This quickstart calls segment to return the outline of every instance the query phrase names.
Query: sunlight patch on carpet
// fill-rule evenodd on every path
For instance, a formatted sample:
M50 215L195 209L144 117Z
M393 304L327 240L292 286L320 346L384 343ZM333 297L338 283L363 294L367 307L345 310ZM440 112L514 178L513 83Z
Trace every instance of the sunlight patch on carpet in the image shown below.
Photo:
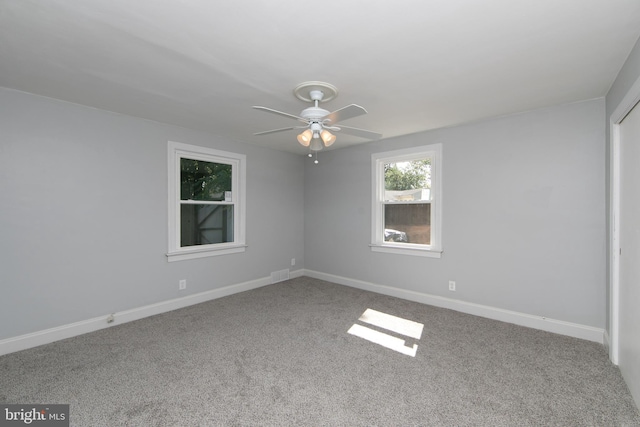
M420 323L409 320L391 315L371 309L367 309L360 317L358 320L376 326L410 337L420 340L424 325Z
M370 309L367 309L358 320L365 323L415 339L420 339L424 325L420 323L398 317ZM415 358L417 351L418 345L414 344L410 347L406 345L405 340L358 324L353 324L348 333L359 337L387 348Z

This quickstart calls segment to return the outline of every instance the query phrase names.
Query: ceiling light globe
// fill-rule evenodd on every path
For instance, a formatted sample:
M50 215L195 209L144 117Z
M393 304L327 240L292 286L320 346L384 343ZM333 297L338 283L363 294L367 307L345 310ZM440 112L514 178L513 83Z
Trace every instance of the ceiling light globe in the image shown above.
M336 140L336 136L332 134L328 131L327 130L323 130L320 136L323 141L325 146L328 147L332 145L335 141Z
M323 149L324 147L322 141L319 139L313 139L310 144L310 149L313 151L319 151Z
M310 145L310 142L312 138L312 134L311 130L308 129L298 135L297 138L298 141L302 146L307 147Z

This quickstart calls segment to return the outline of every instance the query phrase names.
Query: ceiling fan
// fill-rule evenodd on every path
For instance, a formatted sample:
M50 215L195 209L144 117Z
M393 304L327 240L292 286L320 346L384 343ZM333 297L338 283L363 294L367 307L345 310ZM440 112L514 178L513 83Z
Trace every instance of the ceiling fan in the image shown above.
M306 102L313 102L314 105L303 110L299 115L291 114L260 106L252 106L256 109L291 118L303 123L303 125L270 130L256 133L253 135L264 135L273 133L298 129L306 129L297 136L298 142L312 151L316 152L332 145L337 137L330 132L337 131L363 138L373 140L381 138L383 134L357 128L336 124L345 120L368 113L364 108L356 104L352 104L332 112L319 107L321 101L328 101L336 97L338 92L336 87L327 83L315 81L301 83L294 90L294 94L297 98Z

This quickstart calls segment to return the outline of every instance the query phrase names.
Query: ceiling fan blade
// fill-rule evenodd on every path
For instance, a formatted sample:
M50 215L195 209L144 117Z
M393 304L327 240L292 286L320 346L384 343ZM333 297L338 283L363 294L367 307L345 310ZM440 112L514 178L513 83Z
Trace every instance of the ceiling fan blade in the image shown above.
M256 109L264 111L283 116L287 117L307 123L307 120L301 117L291 114L272 109L267 107L257 106L253 106L254 109Z
M382 134L370 131L352 127L341 125L339 125L341 132L352 135L367 139L376 140L381 138Z
M321 119L325 120L329 120L330 124L335 124L342 121L355 117L362 115L367 114L367 112L364 108L356 104L352 104L332 112Z
M298 126L294 127L291 127L276 129L265 131L254 133L254 135L263 135L280 132L286 131L303 128L305 128L308 126Z

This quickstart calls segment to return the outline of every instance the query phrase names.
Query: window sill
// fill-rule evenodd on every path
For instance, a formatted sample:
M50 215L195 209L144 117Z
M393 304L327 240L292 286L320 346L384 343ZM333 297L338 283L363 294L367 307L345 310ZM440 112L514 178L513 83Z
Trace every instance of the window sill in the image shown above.
M208 257L244 252L246 249L247 245L243 244L238 244L236 245L225 245L224 247L214 248L209 247L207 248L183 249L179 251L171 252L166 254L168 262L178 261Z
M434 258L441 258L441 256L443 251L438 249L421 247L414 245L408 245L404 244L400 245L384 244L371 244L370 246L372 252L376 252L391 253L395 254L416 256Z

